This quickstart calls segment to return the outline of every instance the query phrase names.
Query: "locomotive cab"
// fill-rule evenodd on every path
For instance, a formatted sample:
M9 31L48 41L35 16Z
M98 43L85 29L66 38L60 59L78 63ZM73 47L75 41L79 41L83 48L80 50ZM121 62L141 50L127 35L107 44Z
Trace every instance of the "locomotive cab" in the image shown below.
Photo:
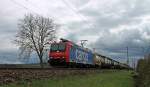
M62 41L64 40L60 41L59 43L55 43L51 44L50 50L49 53L49 60L48 61L50 65L64 65L68 63L69 61L69 57L68 59L69 53L69 47L68 43L70 42L66 41Z
M54 63L55 65L61 63L65 63L66 62L66 58L67 54L66 56L66 50L67 46L65 42L60 42L62 43L55 43L51 44L51 46L49 54L49 61L47 61L51 64Z

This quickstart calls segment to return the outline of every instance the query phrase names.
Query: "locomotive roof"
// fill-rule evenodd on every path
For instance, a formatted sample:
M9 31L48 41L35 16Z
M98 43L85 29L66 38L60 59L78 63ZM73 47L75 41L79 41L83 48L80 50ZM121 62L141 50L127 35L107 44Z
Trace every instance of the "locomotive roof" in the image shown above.
M69 43L78 48L82 49L86 51L92 52L90 49L82 47L83 46L78 45L71 41L61 38L61 40L60 38L61 42Z

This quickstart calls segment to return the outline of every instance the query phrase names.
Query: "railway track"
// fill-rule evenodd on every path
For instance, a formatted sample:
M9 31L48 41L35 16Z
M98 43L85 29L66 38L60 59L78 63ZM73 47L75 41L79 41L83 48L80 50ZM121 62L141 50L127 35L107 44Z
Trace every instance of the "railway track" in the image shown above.
M0 70L32 70L30 69L35 70L95 70L98 68L74 68L64 67L58 66L60 67L52 67L48 65L45 65L44 68L41 68L40 65L30 64L30 65L16 64L0 64Z
M53 67L55 68L0 68L0 70L99 70L101 69L93 68L57 68Z

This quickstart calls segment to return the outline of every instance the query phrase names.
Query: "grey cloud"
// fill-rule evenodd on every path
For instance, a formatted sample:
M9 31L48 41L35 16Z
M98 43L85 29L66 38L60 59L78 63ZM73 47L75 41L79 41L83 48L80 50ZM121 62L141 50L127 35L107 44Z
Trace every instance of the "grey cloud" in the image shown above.
M98 52L102 52L101 51L104 53L108 55L113 56L111 53L122 53L124 54L119 54L116 56L124 56L126 53L126 47L129 47L130 52L130 56L133 56L131 57L135 56L135 55L140 57L144 55L145 53L143 48L145 48L145 52L147 50L148 53L148 49L147 48L149 47L148 43L149 42L145 43L145 39L143 38L142 37L142 36L144 32L140 32L140 30L136 29L130 29L126 30L127 29L123 30L117 34L114 34L110 32L105 32L105 34L97 40L95 44L96 48L100 48L102 50Z
M68 1L70 1L70 3L72 3L74 6L76 6L76 7L81 7L85 5L91 0L68 0ZM66 0L67 1L67 0Z
M125 51L127 46L130 48L130 52L131 52L130 56L139 56L139 57L145 54L141 52L142 47L148 48L148 45L149 41L143 37L144 32L146 32L148 36L150 32L149 30L150 30L149 28L144 28L150 23L148 22L144 24L140 26L144 26L142 27L138 26L143 22L143 20L144 19L140 18L150 14L150 10L149 6L150 2L147 0L142 1L140 0L136 0L126 1L118 0L118 2L110 5L112 5L112 6L100 8L102 7L99 5L98 4L97 9L93 8L89 5L89 7L87 6L84 8L79 10L80 13L88 18L90 18L88 22L94 25L91 28L85 29L83 27L75 26L71 26L74 28L78 27L82 29L80 30L82 31L76 32L76 34L85 36L95 35L99 36L99 38L95 43L95 47L100 48L101 48L101 51L98 52L102 53L101 52L107 55L111 55L112 56L116 55L120 56L125 57L125 54L120 53ZM118 33L120 34L114 34L110 32L109 31L116 28L117 29L119 29L120 26L124 26L124 25L128 27L128 29L125 29L120 32ZM137 26L136 28L133 28L129 26ZM80 38L79 36L75 36L72 34L75 37L79 39ZM120 50L115 50L113 49L117 48ZM149 51L146 48L147 52ZM140 31L142 28L142 32ZM81 25L84 26L84 25L85 24Z
M99 7L99 11L98 9L95 9L88 7L84 9L80 10L80 11L83 15L88 16L93 18L94 19L90 21L93 21L93 25L95 25L95 26L104 30L109 29L115 27L117 27L121 25L131 25L129 24L134 25L138 24L143 20L138 17L144 16L148 14L149 14L150 10L149 6L150 2L145 0L146 1L136 0L134 3L133 0L131 1L121 1L118 3L111 6L109 7L111 8L107 8L101 9L100 7L102 6L96 6Z
M1 59L0 64L7 64L12 63L10 64L19 63L22 61L18 61L17 56L17 51L10 51L6 50L8 51L2 51L4 50L1 51L0 49L0 61Z

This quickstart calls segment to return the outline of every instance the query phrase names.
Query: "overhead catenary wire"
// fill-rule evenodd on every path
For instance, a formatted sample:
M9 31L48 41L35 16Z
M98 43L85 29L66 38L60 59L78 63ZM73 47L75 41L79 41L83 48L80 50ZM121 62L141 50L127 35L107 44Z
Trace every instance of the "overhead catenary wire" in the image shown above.
M42 15L33 10L21 4L14 0L10 0L11 2L27 10L34 13L35 14Z
M33 5L31 6L39 10L40 9L42 8L40 8L29 0L26 0L26 2L30 4L31 5Z
M94 52L96 52L96 50L106 49L109 50L109 49L112 50L116 50L114 51L119 50L116 52L121 53L126 53L127 59L126 58L126 63L129 64L130 62L130 58L134 56L130 55L129 57L129 52L128 51L129 49L127 48L130 48L130 50L133 49L131 50L135 49L139 49L139 50L138 54L139 52L144 54L139 55L141 56L145 54L144 49L144 47L124 47L122 49L120 48L110 49L112 48L93 48ZM118 58L120 58L116 56L114 57L112 58L116 58L115 57ZM130 51L130 53L134 52L134 51ZM114 55L108 55L112 57ZM125 48L126 48L126 49L125 50ZM141 50L140 51L140 49L141 49Z
M90 26L89 22L88 20L87 22L87 18L83 15L82 15L78 12L79 11L75 9L78 9L73 6L73 8L69 3L69 1L63 0L62 0L65 5L74 13L78 16L83 20L84 23L85 21L89 28L92 26L92 27L96 27L92 24Z
M72 12L78 16L79 16L79 17L82 21L83 22L89 27L86 28L91 29L96 27L94 24L90 23L86 16L85 16L78 12L79 11L78 8L77 8L71 4L70 3L68 0L61 0Z
M72 7L69 3L69 1L63 0L62 0L64 4L68 7L69 7L69 9L83 20L83 22L85 22L88 26L90 28L95 26L93 24L89 24L89 22L88 22L86 17L83 15L81 15L76 9L78 8L74 9L76 7ZM27 7L22 4L21 4L14 0L10 0L10 1L19 6L25 9L34 13L35 14L42 15L33 10ZM34 8L38 9L40 8L37 8L37 5L36 7L33 5L34 4L30 2L31 5L35 7ZM30 1L25 1L28 2Z

